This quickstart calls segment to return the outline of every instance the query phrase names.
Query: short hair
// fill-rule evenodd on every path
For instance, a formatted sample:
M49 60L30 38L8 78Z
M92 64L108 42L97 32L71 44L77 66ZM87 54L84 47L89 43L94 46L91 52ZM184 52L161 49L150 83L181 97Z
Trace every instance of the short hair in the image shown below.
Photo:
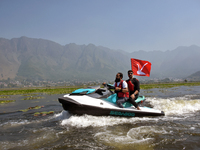
M132 70L128 70L128 73L132 72L133 74L133 71Z
M119 74L121 78L123 78L123 74L120 72L117 73Z

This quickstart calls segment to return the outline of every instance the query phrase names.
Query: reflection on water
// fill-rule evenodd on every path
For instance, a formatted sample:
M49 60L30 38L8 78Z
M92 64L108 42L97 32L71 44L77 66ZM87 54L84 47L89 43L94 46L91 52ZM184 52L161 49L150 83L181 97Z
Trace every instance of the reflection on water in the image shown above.
M17 101L16 102L2 105L0 105L0 149L81 149L136 149L150 150L171 149L196 149L200 148L199 140L200 138L200 86L194 87L179 87L167 89L151 89L152 92L147 92L147 90L142 90L140 95L145 95L147 99L147 104L152 106L156 109L163 110L167 116L159 117L152 117L132 118L104 116L100 117L85 115L81 116L77 116L64 111L62 107L56 99L62 95L37 95L45 98L39 99L21 100L27 96L23 96L17 95L8 97ZM34 116L34 112L47 112L49 111L54 111L54 114L50 114L45 116ZM36 106L45 106L39 109L33 109L23 112L18 110Z

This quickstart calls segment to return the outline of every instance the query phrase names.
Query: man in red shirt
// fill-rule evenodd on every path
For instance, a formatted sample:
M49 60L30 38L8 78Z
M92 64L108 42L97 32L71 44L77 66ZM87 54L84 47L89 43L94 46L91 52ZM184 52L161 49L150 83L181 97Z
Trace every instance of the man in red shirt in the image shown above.
M127 95L128 96L127 92L128 94L128 89L126 81L124 81L122 80L123 76L123 74L119 72L119 74L118 72L116 76L115 83L113 85L115 88L115 93L117 93L117 95L118 99L117 99L116 103L120 108L124 108L123 105L123 103L127 101L128 99Z

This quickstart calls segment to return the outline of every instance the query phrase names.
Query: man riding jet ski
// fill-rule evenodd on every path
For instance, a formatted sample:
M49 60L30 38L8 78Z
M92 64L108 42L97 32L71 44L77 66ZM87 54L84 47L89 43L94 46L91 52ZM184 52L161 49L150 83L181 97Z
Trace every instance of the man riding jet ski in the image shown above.
M113 89L115 89L115 93L117 93L117 96L118 98L116 102L119 107L122 108L123 108L123 103L127 102L128 101L132 104L139 110L141 109L139 108L138 104L134 101L138 98L140 89L140 85L139 81L135 78L133 78L133 72L134 71L130 70L128 72L129 79L125 81L122 80L123 76L124 75L120 72L118 72L116 76L115 83L113 85ZM105 83L106 82L102 83L105 84ZM111 86L110 88L112 88Z
M85 114L97 116L117 116L130 117L151 116L164 116L164 112L159 110L156 110L152 108L144 107L140 107L141 110L137 110L130 102L127 102L123 103L123 108L118 107L116 103L117 97L117 93L114 93L110 88L114 86L107 84L106 84L104 88L100 88L100 86L93 87L89 87L84 89L78 89L74 91L70 94L67 94L60 98L58 98L59 101L62 105L64 109L70 113L78 115L83 115ZM135 102L139 104L146 100L144 96L139 96Z

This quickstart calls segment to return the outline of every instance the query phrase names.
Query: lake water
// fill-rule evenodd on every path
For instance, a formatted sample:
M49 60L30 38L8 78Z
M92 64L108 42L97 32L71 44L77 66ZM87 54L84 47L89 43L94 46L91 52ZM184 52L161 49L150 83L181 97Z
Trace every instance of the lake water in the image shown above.
M184 86L166 89L159 89L141 90L140 95L146 95L146 105L152 106L156 109L163 110L166 116L158 117L127 118L123 117L98 117L86 115L82 116L71 115L67 111L63 111L63 109L57 98L63 95L56 95L36 94L31 97L38 97L28 100L21 100L31 96L29 95L14 95L5 99L16 100L16 102L0 105L0 149L21 150L32 150L36 149L47 150L51 149L56 150L68 149L71 150L76 149L78 150L83 149L87 150L92 149L96 150L107 149L113 149L148 150L169 150L179 150L183 149L192 150L200 149L200 86L194 86L190 87ZM34 116L35 112L45 112L54 111L53 114ZM24 111L19 111L36 106L44 106L39 109L32 109Z

